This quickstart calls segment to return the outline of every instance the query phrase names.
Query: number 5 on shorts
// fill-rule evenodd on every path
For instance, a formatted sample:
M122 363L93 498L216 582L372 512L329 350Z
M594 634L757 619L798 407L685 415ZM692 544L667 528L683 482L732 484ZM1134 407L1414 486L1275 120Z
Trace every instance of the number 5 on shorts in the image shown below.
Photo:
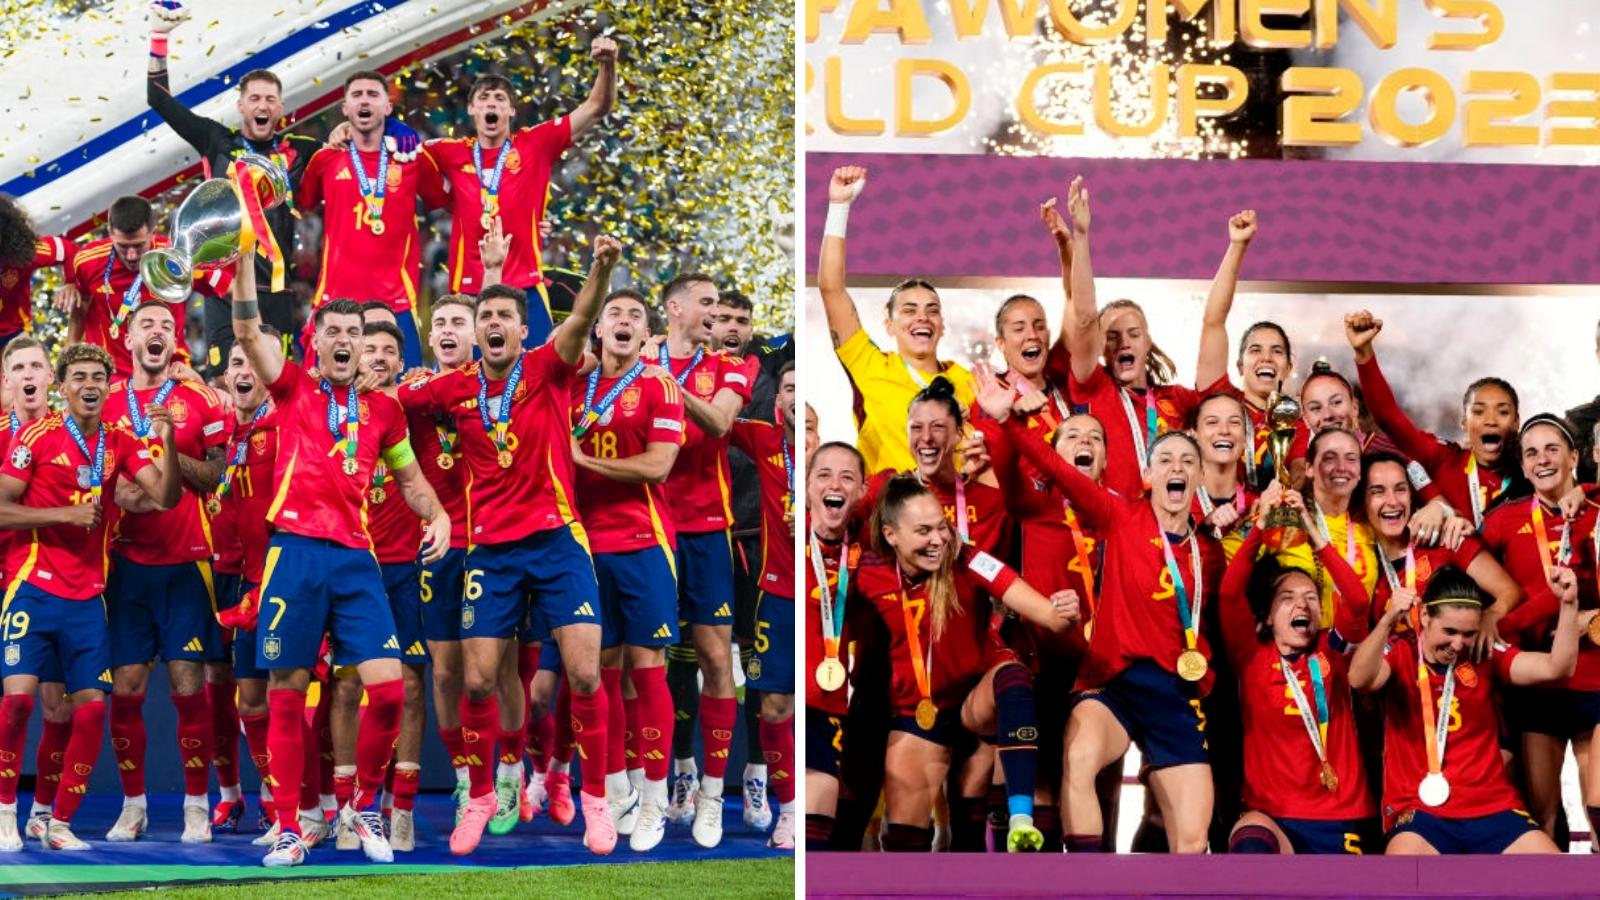
M763 653L769 652L770 642L765 633L765 629L769 627L771 623L758 620L756 623L754 637L754 648L756 652Z

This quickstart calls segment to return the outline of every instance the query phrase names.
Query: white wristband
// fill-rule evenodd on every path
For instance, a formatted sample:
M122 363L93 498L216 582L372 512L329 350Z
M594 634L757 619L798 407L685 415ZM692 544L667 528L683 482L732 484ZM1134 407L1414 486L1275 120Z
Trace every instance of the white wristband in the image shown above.
M836 237L842 240L846 238L846 228L850 207L850 203L830 203L823 233L824 237Z

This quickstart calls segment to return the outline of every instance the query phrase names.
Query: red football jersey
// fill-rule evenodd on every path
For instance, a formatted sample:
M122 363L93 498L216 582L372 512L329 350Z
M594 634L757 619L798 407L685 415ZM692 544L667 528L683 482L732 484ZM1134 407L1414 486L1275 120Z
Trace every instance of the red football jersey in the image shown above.
M763 556L758 585L763 592L790 599L794 592L794 529L784 518L793 508L795 467L793 446L784 447L782 429L771 423L749 420L737 420L731 434L733 444L756 464L760 480L762 521L761 525Z
M1417 428L1400 407L1375 357L1358 365L1357 369L1365 406L1382 432L1386 434L1404 456L1421 464L1427 472L1440 494L1454 509L1458 515L1471 519L1474 509L1471 486L1472 454L1469 449L1441 440L1437 436ZM1510 484L1510 480L1491 470L1478 468L1475 472L1478 488L1478 510L1485 510ZM1507 451L1508 465L1517 465Z
M112 518L108 513L92 531L70 524L31 529L25 537L20 531L12 543L5 569L13 585L23 581L60 598L75 600L92 600L103 593L109 568L109 547ZM90 495L91 456L97 452L99 436L93 433L83 435L89 454L80 449L69 433L59 412L29 423L15 437L0 473L21 480L26 486L17 503L30 508L64 507L86 502ZM113 506L118 478L134 478L153 461L143 441L118 425L102 424L105 442L101 506Z
M660 545L671 552L676 549L676 533L667 508L662 484L626 483L581 468L577 469L577 506L595 553L623 553ZM592 457L622 459L643 454L650 443L668 443L681 446L684 440L684 415L680 387L670 378L640 378L623 390L606 413L588 427L578 442L580 451ZM572 378L571 398L573 422L582 421L588 378ZM618 381L615 377L598 379L593 403L599 404Z
M1476 535L1467 535L1459 549L1453 551L1443 546L1413 547L1414 568L1411 575L1415 593L1421 598L1434 574L1445 565L1454 565L1465 573L1474 559L1486 551L1482 542ZM1394 592L1385 573L1376 580L1369 620L1374 624L1386 611ZM1407 577L1407 567L1403 556L1390 561L1397 577L1404 586ZM1405 631L1410 625L1403 619L1395 624L1395 633ZM1381 547L1375 547L1375 552L1382 553Z
M1175 674L1177 659L1187 646L1177 606L1178 593L1166 565L1160 527L1147 499L1127 500L1098 485L1039 442L1021 440L1022 423L1009 420L1004 424L1021 450L1055 486L1068 496L1081 519L1101 535L1103 554L1100 576L1101 586L1088 656L1079 674L1077 690L1101 687L1137 660L1149 660ZM1174 545L1174 558L1192 602L1196 582L1190 541L1200 541L1202 586L1208 598L1215 593L1222 570L1222 553L1209 535L1196 528L1184 542ZM1196 648L1209 659L1211 651L1196 619ZM1200 686L1202 695L1208 690L1214 674L1208 671Z
M1186 428L1190 417L1202 398L1200 393L1190 388L1178 385L1158 386L1145 393L1122 389L1103 368L1096 368L1086 383L1073 378L1069 383L1069 392L1077 409L1093 415L1099 420L1105 432L1107 459L1104 481L1106 486L1125 497L1138 497L1144 490L1142 472L1144 465L1133 430L1135 420L1146 451L1150 443L1147 402L1153 394L1155 405L1156 434ZM1133 422L1124 404L1124 400L1131 405Z
M331 396L297 364L287 361L279 378L268 386L278 419L280 457L274 473L274 489L268 517L279 530L358 548L373 549L369 527L368 490L374 469L381 457L397 452L400 465L411 459L404 414L393 398L379 392L358 395L356 473L347 475L342 469L346 454L344 443L348 433L346 388L336 387ZM340 437L336 439L329 429L329 407L335 403Z
M114 253L111 240L107 238L91 243L76 253L71 264L72 280L82 295L87 307L83 314L83 341L103 347L113 356L116 376L125 377L132 373L132 359L125 345L126 331L133 310L142 302L159 300L143 283L139 272L125 266ZM193 289L206 296L227 298L234 278L230 266L208 272L195 272ZM176 360L186 362L190 359L185 334L186 302L168 304L175 318ZM164 237L155 236L151 249L167 247L169 243ZM132 297L127 297L137 279L142 289ZM118 317L122 320L115 338L110 331Z
M485 428L478 404L480 363L413 381L400 391L400 400L409 413L449 412L454 416L463 455L466 505L469 524L469 545L506 543L537 532L578 523L574 487L576 481L571 454L570 379L578 368L565 362L550 343L523 354L521 380L514 390L507 443L514 460L508 469L498 465L499 450L490 431ZM496 422L506 381L487 380L490 423Z
M35 270L69 263L78 249L76 244L62 237L44 236L35 241L34 255L29 264L14 268L0 268L0 335L8 335L23 331L31 331L32 313L32 283ZM67 274L67 281L72 282L70 265Z
M917 633L934 704L942 711L960 706L978 679L1009 652L994 641L990 627L990 599L1002 596L1019 576L993 556L962 544L954 570L958 603L938 639L934 639L925 579L915 584L901 577L897 562L871 557L863 561L856 573L851 603L864 602L874 607L886 626L890 638L889 655L892 667L891 700L895 715L913 715L922 697L913 666L907 619Z
M483 269L477 244L486 232L481 222L484 211L482 185L492 180L503 148L506 155L501 170L498 194L499 215L504 233L510 240L509 255L502 268L503 283L528 289L541 283L542 245L538 225L544 218L551 173L565 149L571 146L570 118L564 116L514 133L506 146L481 152L483 171L481 180L474 163L475 138L443 139L429 142L424 148L450 186L452 214L448 268L450 292L474 294L481 292Z
M294 197L303 212L323 207L324 238L321 275L312 300L315 308L330 299L377 300L390 304L398 314L409 310L416 301L421 270L420 244L416 207L419 197L428 209L440 208L449 200L434 160L424 153L413 162L402 164L390 158L384 180L383 234L375 234L367 222L366 203L348 151L323 148L311 158ZM359 153L368 179L376 179L380 153Z
M1559 601L1548 587L1533 520L1532 497L1505 502L1486 516L1482 532L1483 544L1494 554L1527 595L1526 601L1506 616L1508 635L1523 634L1522 646L1533 650L1554 626L1559 610ZM1570 554L1565 564L1574 571L1579 589L1579 608L1591 609L1600 604L1597 592L1595 534L1598 510L1592 501L1586 504L1569 531ZM1588 640L1580 640L1577 668L1573 677L1551 684L1581 691L1600 691L1600 647ZM1561 564L1562 531L1566 521L1559 508L1541 505L1543 523L1551 564Z
M407 411L407 419L412 445L425 478L434 489L442 506L451 519L451 546L465 548L467 544L467 515L462 464L463 458L454 417L446 413L415 413ZM439 465L447 441L450 446L450 463L448 468Z
M17 436L25 425L12 414L7 414L4 420L5 426L0 432L0 460L10 455L11 447ZM13 542L17 539L19 532L11 529L0 529L0 575L9 575L9 569L5 568Z
M947 520L958 537L963 526L960 520L964 516L968 544L1003 559L1010 558L1012 521L1005 496L999 489L977 482L964 482L961 490L965 497L965 509L962 516L957 516L958 496L955 484L933 483L926 485L942 505ZM868 479L865 493L858 508L867 512L875 506L880 492L889 479L905 473L884 470ZM863 521L859 540L868 544L873 537L865 531L871 526Z
M368 493L370 525L375 554L380 563L402 563L416 560L422 545L423 525L422 518L412 511L397 483L385 464L381 460L373 470Z
M1450 784L1449 798L1440 807L1424 807L1417 796L1418 787L1428 771L1415 636L1410 634L1389 641L1384 654L1392 672L1383 690L1385 705L1383 817L1385 830L1393 828L1401 817L1418 810L1449 819L1475 818L1524 807L1521 798L1508 781L1499 748L1499 719L1494 696L1495 683L1509 680L1509 672L1518 650L1498 643L1483 663L1460 662L1457 666L1452 710L1439 709L1446 673L1430 666L1429 685L1437 715L1450 715L1442 772Z
M731 476L727 455L727 438L711 439L691 420L686 420L686 439L666 485L666 496L678 533L704 533L729 529L732 519L730 504ZM759 360L728 355L720 351L710 351L696 364L696 356L670 359L670 370L684 390L707 403L722 389L731 389L741 398L742 404L748 403L759 366Z
M270 411L260 421L239 423L235 417L226 449L225 461L231 467L240 442L247 442L243 463L233 468L228 492L220 497L222 511L212 519L213 532L221 549L226 541L230 545L226 552L238 554L238 569L223 569L219 560L218 571L238 571L245 580L259 585L264 579L265 560L273 529L268 513L273 497L275 465L278 447L277 415Z
M805 552L806 601L805 606L805 632L802 638L805 650L805 665L801 674L805 684L805 705L835 716L845 716L848 711L848 688L844 686L832 691L824 691L816 681L815 672L826 656L821 615L821 593L809 540ZM830 598L836 597L841 556L848 571L846 605L850 602L849 582L854 580L854 571L860 564L862 552L860 544L824 541L819 539ZM847 610L834 609L839 624L837 636L840 660L848 669L850 640Z
M144 513L120 513L113 535L113 551L130 561L143 565L167 565L207 559L212 555L212 525L204 510L204 498L185 486L177 505L172 510ZM202 462L211 448L224 446L228 437L229 422L214 393L205 387L188 382L176 382L163 404L172 414L175 444L180 454ZM129 400L128 379L115 381L105 399L105 418L147 440L153 460L162 458L162 445L148 433L141 435L132 418ZM154 401L160 389L133 391L138 413L144 418L144 407Z

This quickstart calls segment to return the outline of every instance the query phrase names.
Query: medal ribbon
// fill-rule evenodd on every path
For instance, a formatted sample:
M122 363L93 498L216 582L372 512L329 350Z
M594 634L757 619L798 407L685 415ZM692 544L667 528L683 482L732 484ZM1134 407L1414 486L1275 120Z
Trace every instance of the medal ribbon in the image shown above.
M284 290L285 261L275 235L266 219L258 186L259 176L246 162L236 161L233 165L233 185L245 212L241 222L240 247L247 250L253 244L269 262L271 267L271 290L275 292ZM271 157L287 176L289 170L281 155L274 153Z
M955 513L956 525L959 537L963 544L972 544L969 534L966 499L963 478L958 472L955 483L955 500L956 506Z
M1469 461L1466 468L1469 485L1470 500L1475 527L1481 530L1483 522L1483 515L1488 499L1485 495L1487 489L1480 486L1480 481L1478 477L1478 469L1475 456L1469 453ZM1504 491L1509 483L1509 479L1502 478L1500 486L1495 492L1495 496Z
M483 367L479 366L478 377L480 388L477 399L482 423L486 433L490 435L501 452L508 451L507 433L509 428L511 406L522 377L523 357L519 357L505 382L497 417L491 422L488 405L488 383Z
M1531 515L1534 534L1543 571L1548 581L1552 567L1552 560L1548 544L1548 537L1544 522L1544 513L1539 499L1536 494L1531 501ZM1560 544L1555 563L1564 566L1570 561L1571 551L1570 535L1571 523L1564 518L1560 538Z
M1449 717L1455 685L1454 666L1447 668L1444 686L1436 712L1431 687L1430 670L1423 656L1420 612L1414 612L1412 625L1417 638L1418 668L1418 686L1422 702L1429 775L1441 774L1448 736Z
M914 383L916 384L919 389L926 389L929 385L929 380L916 370L902 357L899 358ZM663 354L665 353L664 344L663 346Z
M346 459L356 459L358 446L359 409L355 387L353 382L347 387L346 410L346 436L342 437L339 426L338 403L334 395L334 388L325 377L321 383L321 390L327 393L329 397L327 408L327 427L335 442L335 446L344 448Z
M913 671L922 701L931 702L930 674L932 670L932 654L933 644L930 631L930 639L925 662L919 632L910 608L909 593L904 589L902 579L901 604L904 622L907 632Z
M1052 386L1048 391L1048 402L1036 415L1041 416L1045 421L1047 433L1053 433L1061 421L1060 411L1067 410L1068 406L1061 396L1056 388ZM1025 377L1018 375L1015 379L1014 390L1019 397L1039 389L1034 387Z
M499 209L498 198L503 171L509 155L511 140L506 140L501 144L496 162L489 179L485 181L480 142L473 140L473 161L480 187L480 197L485 215L496 215Z
M1148 389L1142 393L1145 404L1145 427L1143 432L1132 404L1133 391L1125 387L1120 390L1121 402L1132 433L1140 465L1148 465L1147 449L1159 434L1159 424L1153 392Z
M388 471L386 465L380 460L374 469L372 484L372 489L381 489L387 479Z
M1197 631L1203 595L1201 559L1197 534L1192 531L1189 538L1192 568L1195 584L1192 600L1177 564L1175 554L1164 529L1160 533L1166 567L1170 575L1177 598L1177 604L1187 650L1194 650L1197 646Z
M786 434L780 434L781 449L786 471L788 493L784 496L785 513L792 511L792 501L795 483L794 474L794 465Z
M1213 513L1217 506L1210 496L1208 491L1203 486L1197 490L1196 495L1202 509L1203 517L1208 517ZM1245 506L1244 490L1236 485L1236 489L1229 502L1242 517ZM1223 530L1218 526L1213 526L1213 535L1220 540L1223 536Z
M1387 554L1379 547L1376 554L1378 557L1387 581L1393 591L1399 590L1401 586L1401 580ZM1407 590L1415 590L1415 561L1414 546L1408 542L1405 552L1405 564L1404 585Z
M365 201L369 221L381 220L383 212L389 156L387 143L380 140L380 146L376 184L366 173L354 140L350 141L348 148L352 167L357 177L361 193Z
M641 358L614 384L602 398L599 406L594 406L594 398L596 394L601 371L598 367L589 374L581 419L579 424L572 429L573 436L581 438L590 427L610 410L621 393L637 379L644 370L645 365Z
M450 454L457 435L453 425L454 421L452 416L445 414L436 414L434 417L435 427L441 447L441 453Z
M112 329L113 336L119 332L141 295L143 283L142 272L136 272L133 283L123 296L122 301L113 318ZM103 275L104 292L109 296L112 294L111 277L113 266L117 258L114 248L108 255L107 262Z
M146 440L150 435L152 423L149 417L145 415L140 404L137 400L131 377L125 384L125 392L130 420L136 436ZM169 378L158 390L152 400L155 405L163 405L179 382Z
M14 410L9 415L10 433L14 435L18 432L22 423Z
M245 436L235 444L231 458L223 473L216 495L220 498L228 495L237 468L242 465L248 450L249 440L255 424L267 413L268 403L264 401L258 408L251 422L251 428L246 430Z
M1326 695L1319 662L1315 654L1307 655L1307 666L1311 677L1315 699L1315 708L1314 712L1287 659L1280 656L1279 664L1292 694L1298 710L1320 761L1327 763L1326 743L1329 716L1326 700Z
M1347 563L1354 571L1356 556L1355 527L1348 509L1345 515L1346 534L1344 558ZM1322 510L1317 506L1317 522L1325 538L1332 543L1331 528ZM1330 586L1331 596L1335 598L1342 597L1330 578ZM1374 555L1382 556L1381 552ZM1321 568L1319 563L1319 575Z
M91 465L90 480L91 502L98 505L101 499L105 458L105 429L102 422L98 430L98 441L95 451L91 453L82 432L72 416L68 413L64 418L66 431Z
M1067 511L1069 520L1067 524L1074 544L1076 558L1081 568L1086 591L1083 601L1083 620L1087 621L1093 618L1096 605L1095 589L1096 576L1090 562L1086 539L1080 527L1076 515L1068 506Z
M847 595L849 575L847 565L848 540L841 540L836 586L832 597L829 596L825 555L819 540L814 531L809 534L809 554L818 584L825 655L827 659L836 660L838 656L838 637L842 630Z
M680 386L684 386L689 375L701 362L705 355L705 347L700 347L682 374L675 377ZM659 349L659 358L661 366L670 372L671 364L669 352L664 341Z

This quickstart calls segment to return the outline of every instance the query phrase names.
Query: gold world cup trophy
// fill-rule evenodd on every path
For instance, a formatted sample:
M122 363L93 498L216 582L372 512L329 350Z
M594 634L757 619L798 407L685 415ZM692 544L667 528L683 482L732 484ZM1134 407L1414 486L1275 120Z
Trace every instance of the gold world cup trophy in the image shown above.
M1290 450L1295 434L1295 423L1301 418L1301 405L1293 398L1281 392L1281 386L1268 397L1266 420L1269 430L1267 440L1278 481L1285 491L1292 489L1288 465ZM1276 551L1288 550L1306 543L1307 538L1299 512L1286 505L1280 505L1268 512L1263 544Z

